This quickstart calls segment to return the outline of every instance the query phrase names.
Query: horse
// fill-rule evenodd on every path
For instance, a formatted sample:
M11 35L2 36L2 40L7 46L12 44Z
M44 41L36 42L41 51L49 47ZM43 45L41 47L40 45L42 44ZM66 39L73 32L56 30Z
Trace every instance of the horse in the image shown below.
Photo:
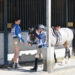
M51 28L51 47L52 45L55 49L56 46L60 46L63 45L65 49L65 55L63 63L65 61L66 57L68 57L68 61L71 57L70 52L70 48L69 48L71 43L72 43L74 36L73 31L71 29L67 28L60 28L59 31L56 35L55 33L55 32L53 28ZM28 43L32 42L36 42L37 38L36 40L37 37L35 36L36 28L35 30L33 29L29 30L30 33L29 34L30 42ZM57 60L55 51L54 50L54 55L55 63L57 63ZM57 36L58 33L59 33L60 33L61 39L61 41L57 40L59 39L59 36Z

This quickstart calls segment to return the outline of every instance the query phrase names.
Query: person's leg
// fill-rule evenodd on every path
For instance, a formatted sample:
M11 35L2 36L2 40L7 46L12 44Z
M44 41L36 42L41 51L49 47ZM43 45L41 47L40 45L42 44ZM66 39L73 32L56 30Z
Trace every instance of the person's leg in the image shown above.
M38 65L38 58L35 58L35 60L34 67L30 70L34 71L37 71Z
M41 56L41 50L39 49L38 48L37 53L35 57L35 62L34 67L30 70L34 71L37 71L38 65L38 60Z
M13 61L13 68L18 68L18 64L19 58L18 57L20 49L21 48L15 48L15 51Z
M18 59L20 48L19 43L20 43L18 39L14 39L14 51L13 64L13 68L18 68L18 63L19 57Z
M18 53L19 55L20 48L15 48L14 59L13 58L14 63L18 63L19 58L18 57Z

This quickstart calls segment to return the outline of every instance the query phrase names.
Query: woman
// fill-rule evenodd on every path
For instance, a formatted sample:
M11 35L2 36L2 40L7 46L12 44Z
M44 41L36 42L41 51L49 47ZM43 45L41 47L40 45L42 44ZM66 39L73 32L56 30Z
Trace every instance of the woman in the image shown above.
M19 25L20 25L21 21L22 20L18 18L14 20L14 22L13 27L11 32L12 34L14 47L14 51L13 64L13 68L18 68L19 67L18 62L18 57L20 49L20 45L21 41L23 45L25 44L24 40L21 35L21 29Z

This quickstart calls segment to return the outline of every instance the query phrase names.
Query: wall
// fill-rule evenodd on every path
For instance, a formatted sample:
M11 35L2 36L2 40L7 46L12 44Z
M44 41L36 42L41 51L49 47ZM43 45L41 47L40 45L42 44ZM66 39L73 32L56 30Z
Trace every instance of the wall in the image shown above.
M3 39L4 34L2 33L0 33L0 65L3 65L4 63L4 37Z

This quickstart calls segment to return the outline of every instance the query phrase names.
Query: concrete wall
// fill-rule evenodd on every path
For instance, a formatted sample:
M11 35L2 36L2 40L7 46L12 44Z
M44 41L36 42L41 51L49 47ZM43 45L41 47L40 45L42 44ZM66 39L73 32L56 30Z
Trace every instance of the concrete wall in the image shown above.
M4 63L4 37L3 39L4 35L3 33L0 33L0 65L3 65Z

